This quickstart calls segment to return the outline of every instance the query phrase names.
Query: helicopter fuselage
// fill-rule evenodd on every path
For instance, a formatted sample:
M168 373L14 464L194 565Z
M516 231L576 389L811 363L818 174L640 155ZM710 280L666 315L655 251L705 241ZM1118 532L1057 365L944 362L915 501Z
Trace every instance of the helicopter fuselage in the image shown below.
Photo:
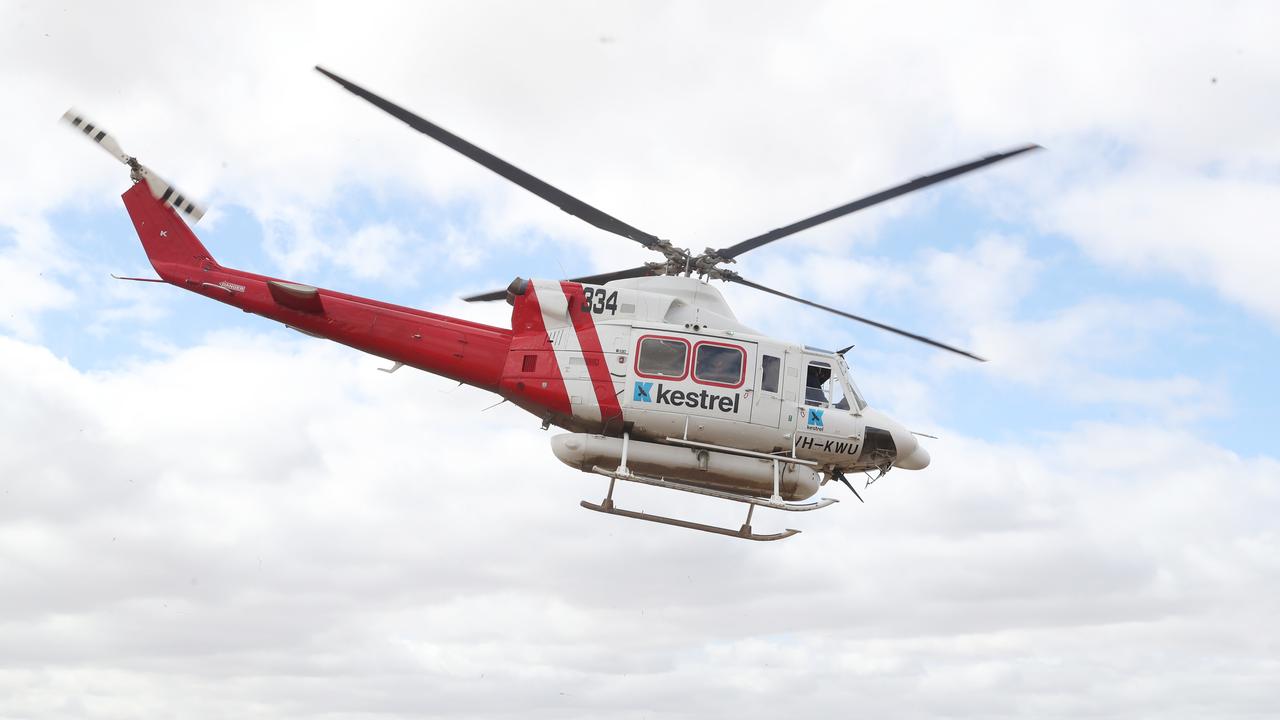
M685 442L667 477L686 479L707 471L704 452L741 451L800 458L819 471L925 467L929 457L905 428L867 406L853 384L841 355L770 338L739 323L717 289L694 277L670 276L621 280L601 285L516 279L507 296L513 307L510 330L224 267L216 262L175 211L138 183L122 196L148 256L162 280L301 331L495 393L553 425L583 436L622 437L659 445ZM802 498L809 485L801 483L789 495Z
M673 438L770 454L787 454L845 471L878 467L917 450L915 438L897 423L868 407L851 381L842 355L768 337L739 323L716 288L694 277L667 276L616 281L602 286L539 280L514 282L508 297L514 306L512 356L503 375L502 395L553 424L577 432L617 436L625 430L634 438L658 442Z

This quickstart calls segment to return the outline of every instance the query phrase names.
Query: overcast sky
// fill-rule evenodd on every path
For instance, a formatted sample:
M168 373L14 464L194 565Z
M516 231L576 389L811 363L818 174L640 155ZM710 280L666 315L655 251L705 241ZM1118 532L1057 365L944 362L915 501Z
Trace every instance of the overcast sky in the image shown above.
M501 718L1057 717L1272 718L1280 714L1280 457L1275 449L1280 265L1280 9L1273 3L791 3L723 3L59 4L0 1L0 76L4 90L0 193L0 718ZM524 276L559 278L650 261L638 247L589 227L409 130L312 71L317 63L364 84L632 224L693 250L729 244L926 172L1031 141L1048 149L804 233L747 256L734 268L755 280L956 343L993 360L982 366L737 287L723 290L745 323L811 346L845 346L869 402L936 439L927 471L891 473L862 495L802 518L757 513L758 529L801 528L799 537L760 545L583 512L577 501L602 497L606 483L558 463L536 419L485 394L416 372L376 373L385 363L168 287L116 282L108 275L151 273L119 199L128 171L56 122L72 104L112 132L126 149L212 209L195 229L223 264L505 325L508 305L467 306L455 298ZM738 508L626 486L619 504L736 526Z

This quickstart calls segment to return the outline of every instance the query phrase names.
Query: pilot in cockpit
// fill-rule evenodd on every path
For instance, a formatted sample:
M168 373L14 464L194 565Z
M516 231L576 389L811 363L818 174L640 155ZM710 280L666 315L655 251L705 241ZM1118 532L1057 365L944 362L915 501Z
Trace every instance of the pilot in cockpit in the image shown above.
M828 405L828 399L824 387L830 380L832 371L831 367L825 363L815 362L810 362L806 378L805 401L807 405Z
M833 377L833 371L832 366L825 362L811 361L808 366L805 393L805 404L813 406L824 406L829 404L834 408L844 410L850 409L849 401L845 396L844 388L838 377Z

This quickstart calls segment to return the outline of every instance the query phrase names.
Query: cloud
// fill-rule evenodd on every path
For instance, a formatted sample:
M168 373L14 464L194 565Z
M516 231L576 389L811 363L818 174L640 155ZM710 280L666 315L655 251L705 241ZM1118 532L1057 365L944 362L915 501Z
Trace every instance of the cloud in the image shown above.
M35 216L51 208L114 206L125 173L54 121L73 102L116 133L127 148L209 205L240 205L264 220L276 265L287 274L342 260L345 237L319 233L313 221L351 192L395 192L443 207L473 207L465 232L471 262L532 249L524 275L562 273L527 242L532 231L576 252L570 275L652 259L623 241L608 237L416 134L309 70L317 61L362 82L616 216L690 248L719 247L959 160L1033 139L1053 149L958 182L969 201L1013 219L1041 218L1046 230L1065 233L1100 261L1188 277L1269 318L1275 315L1265 279L1276 263L1263 246L1275 184L1267 171L1280 152L1273 128L1276 48L1265 33L1268 4L1201 5L1166 14L1157 6L1078 5L1060 10L1009 5L983 13L942 6L921 10L820 4L788 17L765 5L735 5L733 10L564 5L562 11L446 3L399 11L395 24L415 33L389 32L384 19L333 5L302 19L292 10L225 11L220 22L184 23L175 18L201 14L199 6L122 7L90 27L57 13L22 12L5 30L6 83L23 101L5 141L6 158L25 171L0 178L0 217ZM874 243L885 223L929 203L932 196L906 198L784 241L794 255L824 247L813 263ZM138 63L100 38L126 35L173 58L196 53L201 61ZM740 270L752 277L770 272L768 253L745 259ZM395 266L391 254L365 260Z
M1157 374L1132 368L1167 353L1161 338L1201 308L1141 292L1049 299L1042 284L1063 238L1104 271L1209 288L1258 316L1274 320L1267 212L1274 205L1278 56L1271 5L992 7L814 4L786 14L767 4L436 4L372 14L340 4L219 9L174 3L115 7L89 22L74 8L18 8L0 30L0 73L13 101L2 146L11 172L0 175L0 329L0 376L0 715L25 717L254 716L778 717L860 713L894 717L1144 715L1274 716L1277 460L1231 453L1231 423L1205 422L1227 404L1196 363ZM213 207L205 226L236 205L263 225L270 273L389 283L413 265L407 244L422 242L469 274L423 267L424 306L505 324L507 306L467 307L453 297L522 275L572 275L652 260L636 245L602 234L403 127L309 70L320 61L624 220L695 250L726 245L950 163L1030 140L1052 149L782 241L734 266L749 278L948 339L971 337L994 387L1026 389L1026 402L1125 407L1127 422L1030 422L996 443L941 426L928 473L893 473L869 489L867 507L848 502L809 517L756 519L805 529L798 539L763 547L586 513L575 502L604 494L604 483L554 462L535 419L491 397L406 370L386 377L376 360L278 333L221 331L181 348L167 329L146 328L146 358L103 357L89 372L36 343L51 328L107 334L166 311L96 279L109 260L57 221L118 211L125 171L55 123L67 105L79 105L164 176ZM858 359L872 396L924 416L963 376L949 360L860 341ZM797 339L843 346L856 328L726 287L745 322ZM735 525L739 509L626 486L620 504ZM888 242L908 215L931 218L926 252ZM396 209L343 217L351 197ZM128 232L127 224L87 229L92 238Z
M1280 203L1280 185L1266 178L1222 177L1214 173L1171 176L1160 168L1142 167L1089 184L1081 184L1046 208L1043 221L1050 230L1068 233L1096 260L1142 277L1169 271L1196 285L1212 287L1228 299L1268 319L1274 325L1280 321L1280 297L1272 289L1272 280L1280 271L1280 249L1274 241L1270 223L1265 222L1260 214Z
M952 432L932 446L937 472L892 474L867 491L868 506L846 503L806 518L758 517L757 523L800 523L805 534L778 546L762 547L580 512L575 500L603 493L603 483L554 462L534 419L507 406L481 412L489 397L418 373L376 374L374 360L322 343L226 332L165 357L110 371L82 373L37 346L0 338L0 389L11 402L0 412L4 503L0 508L0 575L4 576L0 713L25 716L151 714L312 716L317 714L634 716L642 711L763 717L785 710L828 716L853 701L905 717L1026 712L1046 716L1155 707L1174 717L1196 707L1260 716L1274 709L1265 643L1277 582L1273 518L1280 499L1280 464L1269 458L1241 458L1194 434L1150 426L1095 424L1014 444L989 444ZM624 486L620 504L732 523L733 508Z
M853 260L813 254L773 264L757 280L773 287L804 287L809 297L974 351L990 360L981 366L945 353L923 352L907 340L868 338L869 331L819 312L797 311L788 304L752 292L727 293L742 318L761 319L763 332L809 343L824 337L832 348L857 343L853 358L860 383L872 391L876 406L909 414L920 424L936 422L941 386L956 379L977 376L1003 388L1020 385L1070 407L1099 406L1127 413L1153 413L1169 422L1180 423L1220 416L1230 404L1222 384L1196 376L1191 369L1156 372L1140 360L1158 349L1170 334L1182 332L1194 316L1189 308L1167 299L1079 293L1042 308L1037 290L1057 268L1029 253L1023 238L994 234L979 236L952 250L922 249L905 258L894 259L869 249Z

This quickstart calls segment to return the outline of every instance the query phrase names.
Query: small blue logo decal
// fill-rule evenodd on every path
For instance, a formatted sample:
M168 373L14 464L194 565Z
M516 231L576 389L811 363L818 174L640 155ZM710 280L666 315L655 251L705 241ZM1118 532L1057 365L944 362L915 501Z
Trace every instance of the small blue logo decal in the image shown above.
M823 415L824 411L820 409L809 408L807 414L807 427L811 429L823 429Z
M633 401L638 402L652 402L651 393L653 382L635 382L634 389Z

